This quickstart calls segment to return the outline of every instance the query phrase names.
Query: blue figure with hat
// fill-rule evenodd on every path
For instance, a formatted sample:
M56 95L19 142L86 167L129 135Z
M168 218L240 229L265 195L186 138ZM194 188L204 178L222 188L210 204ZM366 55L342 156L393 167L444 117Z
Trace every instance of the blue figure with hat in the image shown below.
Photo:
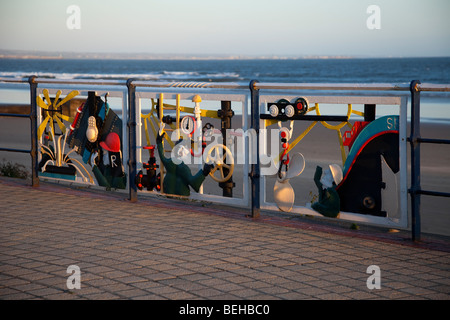
M108 189L114 188L119 189L125 189L127 180L122 163L122 156L120 148L120 138L118 134L114 132L110 132L102 142L101 140L99 144L101 148L99 151L92 154L90 161L92 168L92 170L100 186L104 186Z
M197 192L199 191L200 187L214 166L210 164L205 163L204 167L193 176L190 169L181 159L189 153L191 152L182 144L183 140L181 139L177 142L176 146L178 150L176 153L179 161L174 162L171 158L167 158L164 156L163 139L165 132L160 130L156 138L158 152L162 163L166 169L166 173L163 180L163 189L164 193L183 196L190 196L190 186Z

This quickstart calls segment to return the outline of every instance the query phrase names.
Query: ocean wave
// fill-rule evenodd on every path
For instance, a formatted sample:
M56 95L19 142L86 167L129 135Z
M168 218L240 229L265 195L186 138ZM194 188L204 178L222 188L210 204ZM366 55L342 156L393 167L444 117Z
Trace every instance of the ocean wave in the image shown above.
M150 80L158 80L159 76L156 74L106 74L76 73L64 73L42 72L0 72L0 77L22 78L26 78L30 76L35 76L43 78L52 78L65 80L82 79L123 79L136 78Z
M187 76L197 75L200 73L193 71L188 72L184 71L163 71L162 73L163 75L176 76L184 76L189 75Z
M189 81L223 81L240 79L240 75L236 73L232 72L204 73L204 74L197 72L173 71L165 71L154 73L66 73L44 72L21 72L23 71L11 72L4 71L0 73L0 77L5 77L18 79L27 78L31 76L35 76L43 78L50 78L66 80L83 79L108 79L113 80L120 79L135 79L157 81L178 81L182 80Z

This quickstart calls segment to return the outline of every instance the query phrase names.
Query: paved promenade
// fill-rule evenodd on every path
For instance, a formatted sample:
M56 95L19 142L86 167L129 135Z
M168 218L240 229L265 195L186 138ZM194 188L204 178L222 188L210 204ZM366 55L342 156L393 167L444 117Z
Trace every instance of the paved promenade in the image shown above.
M315 300L356 299L397 299L446 300L450 298L450 243L448 238L423 236L420 243L412 243L409 232L389 232L385 229L360 226L360 230L352 230L346 223L331 223L284 213L262 212L259 219L247 218L248 210L158 197L140 197L137 203L129 203L126 194L76 188L42 182L38 188L31 187L29 181L0 177L0 300L51 299L78 299L99 300L111 299L214 300L311 299ZM71 265L80 269L79 279L76 272L66 273ZM74 288L78 279L81 289Z

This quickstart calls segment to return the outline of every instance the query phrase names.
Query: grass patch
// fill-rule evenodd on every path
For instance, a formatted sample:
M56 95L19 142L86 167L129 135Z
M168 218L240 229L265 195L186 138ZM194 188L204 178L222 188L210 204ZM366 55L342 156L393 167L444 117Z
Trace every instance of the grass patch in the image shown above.
M27 179L29 175L28 171L27 171L25 166L20 164L14 163L14 164L9 161L6 162L4 158L3 160L0 164L0 176L3 176L16 178Z

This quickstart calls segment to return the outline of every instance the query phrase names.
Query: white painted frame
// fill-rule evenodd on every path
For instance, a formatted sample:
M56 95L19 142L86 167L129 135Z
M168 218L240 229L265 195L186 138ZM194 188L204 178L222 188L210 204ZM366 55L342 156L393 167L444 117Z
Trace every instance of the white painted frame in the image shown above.
M400 184L398 192L400 218L396 219L387 217L380 217L349 212L341 212L339 219L349 221L381 226L396 228L408 228L408 223L407 198L408 194L407 185L407 139L406 135L407 129L407 112L408 96L306 96L299 94L295 95L289 94L290 95L274 94L260 94L260 114L267 114L266 107L268 102L275 102L283 98L292 101L300 96L306 98L312 107L315 103L322 104L365 104L388 105L399 105L399 142L400 172L399 176ZM260 176L261 189L260 196L261 209L276 211L280 211L275 203L266 201L266 193L268 189L266 185L266 176ZM290 213L303 215L316 216L326 219L330 219L305 206L294 205ZM260 139L264 141L259 145L265 148L262 152L266 152L267 139L264 135L260 135ZM265 124L264 120L260 120L260 128L265 129Z
M93 86L70 85L70 84L59 83L57 84L46 84L38 85L37 90L37 96L42 96L44 88L48 90L50 96L54 96L60 89L62 98L75 89L81 93L74 98L87 98L89 91L94 91L99 96L104 97L107 92L109 98L120 98L122 101L121 105L122 109L122 113L121 117L122 121L122 161L125 172L129 173L128 162L128 132L127 128L128 114L128 95L126 87L111 86L107 87L93 85ZM56 181L71 184L87 186L95 188L97 187L103 189L105 188L82 181L78 176L75 181L54 178L42 176L38 177L43 180ZM37 126L38 128L43 121L39 106L38 106L37 121ZM128 176L126 189L120 191L124 192L124 191L128 192L130 187L129 184L129 178ZM38 161L41 161L41 153L38 151ZM42 143L42 137L40 137L39 142Z
M222 90L207 88L202 88L198 89L186 87L163 88L159 87L136 87L136 125L136 142L136 151L137 171L142 169L142 154L143 141L142 140L142 122L140 118L142 102L143 99L158 99L161 92L165 100L176 100L176 96L180 94L180 100L191 100L197 94L202 97L202 101L217 101L219 102L223 100L241 103L242 107L242 120L241 124L244 131L248 129L248 121L247 116L249 112L249 95L248 91L236 90ZM199 193L192 192L188 198L201 201L206 201L234 206L244 207L248 207L250 202L249 181L249 165L247 160L243 165L242 189L243 193L242 198L236 197L225 197L217 195L212 195L204 194L201 189ZM138 191L140 195L151 194L155 194L154 191L141 190L143 191ZM244 150L248 150L248 142L244 139ZM191 106L194 107L194 102Z

